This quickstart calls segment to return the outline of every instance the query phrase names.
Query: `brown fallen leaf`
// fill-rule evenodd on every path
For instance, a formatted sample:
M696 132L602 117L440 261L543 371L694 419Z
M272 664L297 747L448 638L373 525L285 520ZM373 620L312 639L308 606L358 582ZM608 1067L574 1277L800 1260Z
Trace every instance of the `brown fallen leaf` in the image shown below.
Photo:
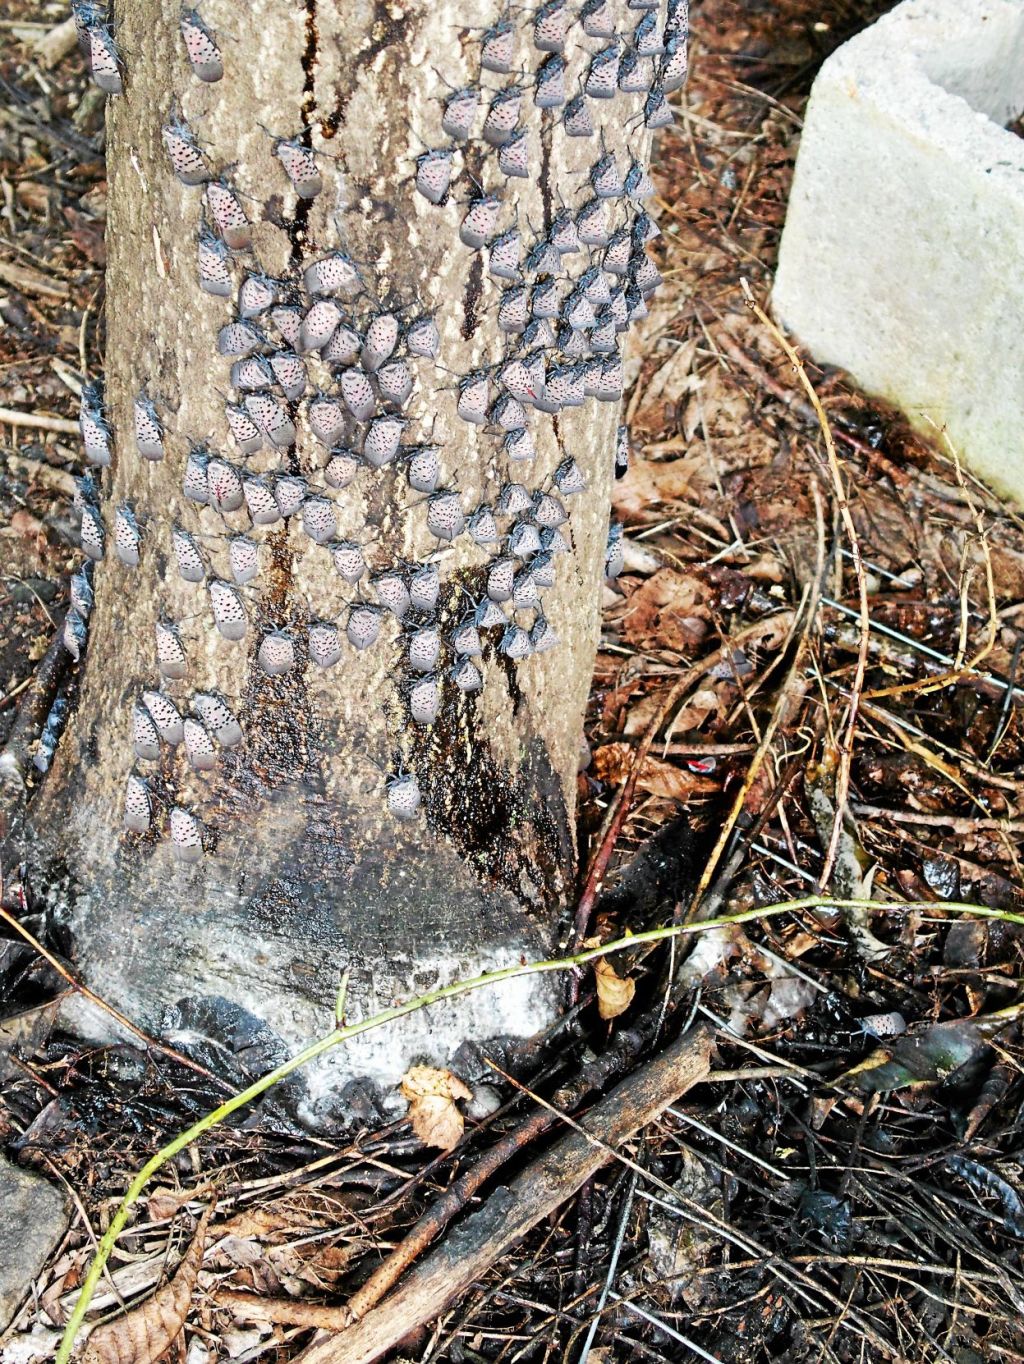
M602 1019L607 1020L617 1017L627 1009L632 1001L635 993L635 981L631 978L618 976L609 958L598 958L593 964L596 980L596 988L599 1014Z
M648 754L641 765L637 780L637 787L651 795L676 800L688 800L699 794L715 793L721 789L721 782L707 779ZM620 785L630 770L635 754L634 746L623 743L611 743L594 750L590 772L596 779L613 786Z
M424 1144L444 1150L451 1150L457 1145L464 1131L464 1118L457 1106L456 1100L466 1100L472 1097L471 1090L451 1071L424 1066L410 1068L401 1081L400 1090L409 1103L409 1116L414 1133Z
M704 457L703 453L699 456L689 456L658 461L633 456L627 475L616 485L613 494L613 503L617 516L628 521L643 516L650 517L652 508L659 504L672 503L686 500L690 487Z
M212 1203L201 1216L191 1244L172 1278L150 1298L124 1315L95 1329L90 1335L83 1356L83 1364L153 1364L174 1342L185 1323L202 1260L208 1222L214 1207Z

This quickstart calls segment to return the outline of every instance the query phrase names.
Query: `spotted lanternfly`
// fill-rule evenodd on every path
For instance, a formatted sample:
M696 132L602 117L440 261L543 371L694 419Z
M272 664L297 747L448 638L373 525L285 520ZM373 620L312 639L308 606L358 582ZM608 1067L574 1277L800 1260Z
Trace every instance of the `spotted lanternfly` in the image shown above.
M590 61L584 85L585 94L594 99L612 99L616 95L619 71L620 49L617 42L594 54Z
M655 189L654 185L645 169L639 162L634 160L625 178L624 185L626 195L634 201L638 202L654 193Z
M288 401L294 402L303 396L307 386L307 373L305 364L294 351L281 351L270 355L270 363L276 380Z
M273 150L286 172L299 198L307 201L315 198L320 192L323 186L322 178L313 152L299 141L292 139L280 139L275 142Z
M505 613L500 605L492 599L488 598L480 603L474 611L474 621L479 629L488 629L505 625L507 620Z
M587 486L586 479L576 460L570 457L566 459L556 468L553 479L561 494L567 496L583 492Z
M332 488L339 489L349 486L357 475L360 465L360 459L353 451L343 450L334 453L325 468L324 475L326 483Z
M306 409L310 427L318 440L328 448L335 446L343 438L346 428L346 419L344 410L338 400L320 392L308 405Z
M539 606L540 597L536 582L529 570L524 570L516 574L513 584L512 600L514 609L518 611L531 609Z
M567 326L574 330L587 330L593 327L595 322L594 308L589 299L581 292L575 290L567 298L563 306L562 319ZM552 387L549 378L548 387Z
M609 0L586 0L580 15L584 33L588 36L603 39L609 39L615 36L614 10Z
M625 296L628 309L628 317L631 322L642 320L647 317L649 312L643 292L632 283L627 287Z
M343 579L351 584L357 583L368 570L362 548L353 541L341 541L331 546L332 561L336 570Z
M123 94L123 83L121 73L121 58L113 36L108 26L102 23L93 23L88 28L90 72L96 85L106 94Z
M479 106L479 90L475 87L465 87L450 94L445 101L441 125L442 129L449 137L461 141L469 137Z
M363 343L363 339L357 331L346 322L342 320L321 352L322 357L327 364L333 366L352 366L358 363Z
M209 585L211 605L216 626L222 636L231 641L241 640L245 636L248 626L248 617L241 597L235 586L220 579L211 579Z
M658 82L662 91L667 94L679 89L685 84L688 67L688 56L685 26L681 34L669 37L665 44L664 55L658 71Z
M449 641L454 652L460 656L469 657L479 657L482 653L482 644L475 619L469 618L460 623L449 635Z
M602 306L608 304L611 296L608 282L599 268L591 267L580 276L578 283L578 288L591 303L597 306Z
M221 297L229 297L232 291L232 280L229 265L229 254L225 243L211 232L204 223L200 229L197 241L197 255L200 287L209 294Z
M334 666L340 659L343 653L340 633L337 625L331 622L314 622L308 626L308 649L310 660L317 666L324 669Z
M208 455L203 447L195 446L190 450L186 463L182 484L183 495L188 499L200 505L207 505L209 500L208 475Z
M536 396L534 402L536 406L540 406L540 397L546 384L546 358L543 350L535 350L523 356L522 363L529 373Z
M482 128L482 136L491 146L500 147L510 140L519 118L523 92L519 86L511 85L498 91L492 100Z
M536 242L527 256L526 265L527 273L533 276L554 275L560 271L560 260L558 251L547 239Z
M403 419L390 415L375 418L367 428L363 442L363 458L373 467L380 467L392 461L396 456L400 447L401 435L407 423Z
M621 399L623 390L623 368L621 358L616 356L605 362L602 367L602 391L595 395L599 400L608 401L617 401Z
M619 285L610 292L609 304L605 312L618 330L624 330L628 325L628 305L626 301L625 290L623 286ZM606 320L602 317L602 321Z
M297 439L295 427L282 400L276 394L261 392L247 394L244 400L245 410L273 446L279 449L287 449L292 447Z
M358 650L362 650L375 643L380 633L382 617L381 609L362 604L352 607L346 627L346 636L351 645Z
M151 801L148 786L144 779L133 773L128 776L126 781L123 812L123 825L128 832L145 833L149 830L151 822Z
M79 428L83 440L85 456L89 462L99 467L107 467L111 461L111 431L104 414L101 387L94 382L82 387L79 421Z
M377 373L378 394L383 401L397 408L403 407L411 395L414 383L412 371L407 361L400 358L391 360L382 365Z
M504 440L504 450L510 462L527 462L533 460L536 456L536 450L531 432L523 428L509 431Z
M287 518L299 511L305 500L308 489L305 479L296 475L283 475L276 478L274 482L274 499L281 516Z
M97 507L99 491L95 478L89 471L84 474L74 479L75 491L73 495L72 504L76 511L81 512L88 506Z
M453 151L449 148L440 148L426 151L417 158L415 184L419 193L433 205L439 205L446 199L453 173Z
M620 575L624 567L624 552L622 540L623 527L618 523L612 523L609 529L604 561L605 579L613 580Z
M421 794L418 781L414 773L397 776L388 781L386 789L388 809L393 817L404 820L411 820L415 818L421 803Z
M233 387L246 392L270 388L274 382L274 375L268 359L262 355L251 355L233 363L230 372L230 382Z
M627 8L631 10L657 10L662 0L627 0Z
M305 315L301 324L297 348L300 352L305 353L321 350L327 346L344 316L341 307L332 299L319 299L313 304Z
M481 195L473 199L459 229L460 240L466 245L474 249L480 249L494 232L500 207L500 200L495 193Z
M689 15L689 0L668 0L665 24L666 35L677 35L684 36L688 33Z
M451 678L460 691L467 694L478 691L482 688L483 680L477 666L468 658L461 658L455 662L450 671Z
M634 220L631 230L631 238L637 251L661 235L661 229L653 218L645 210L641 210Z
M487 574L486 587L487 596L492 602L501 603L511 599L516 567L514 558L507 556L503 556L495 559L490 563Z
M457 414L464 420L473 424L482 425L486 423L489 400L489 379L484 371L475 371L461 380L459 386L459 397L457 403Z
M257 577L259 572L259 547L256 542L244 535L231 537L229 544L229 560L232 576L236 584L243 585Z
M186 864L196 863L202 859L203 853L201 827L191 814L179 806L173 806L170 812L170 834L174 853L178 860Z
M595 197L587 202L580 210L575 218L580 241L587 245L599 247L606 247L610 238L610 230L608 225L606 203Z
M498 647L501 653L514 660L518 660L529 656L532 651L532 646L529 634L519 626L510 622L507 626Z
M570 254L580 250L580 237L577 222L567 209L563 209L553 218L548 235L548 239L559 255Z
M632 41L633 48L639 57L650 57L661 54L663 47L658 28L658 15L650 10L639 19L633 30Z
M468 532L475 543L482 546L498 543L500 538L493 513L489 506L483 505L476 510L467 521Z
M370 584L380 604L400 620L408 613L411 605L409 590L400 572L393 570L381 574L371 580Z
M626 50L620 61L618 85L621 92L628 94L648 92L654 81L654 64L652 58L639 56L634 52Z
M629 234L623 229L618 229L608 240L602 260L602 268L611 274L622 276L626 274L632 249Z
M521 360L513 359L502 365L498 372L498 379L505 389L515 398L522 402L533 402L536 397L536 392L533 376Z
M194 695L191 702L192 709L199 715L207 729L213 733L219 743L226 748L232 748L241 742L243 735L239 724L223 699L216 694L201 692Z
M71 608L65 616L62 634L62 642L75 662L79 662L87 642L87 628L83 619L75 609Z
M410 324L405 334L405 343L409 354L426 358L436 358L440 347L440 337L438 328L431 318L421 318Z
M497 316L498 328L506 334L523 333L529 318L529 294L524 286L513 286L502 290Z
M539 492L533 497L533 516L538 525L545 528L557 528L566 522L568 518L567 512L559 499L552 494Z
M624 191L624 184L613 153L605 153L592 167L589 174L589 179L595 195L599 198L607 198L620 197Z
M205 25L195 9L184 9L181 14L179 24L189 61L197 78L207 83L218 82L223 76L223 62L219 48L209 29Z
M440 576L436 565L431 563L425 565L412 575L409 586L410 603L415 609L424 612L432 612L436 606L440 590Z
M269 316L271 323L287 346L293 347L297 346L302 320L302 312L298 307L286 304L274 306L271 310Z
M203 581L206 574L205 565L200 551L194 537L186 530L177 526L172 529L172 546L176 557L179 575L185 581L195 583Z
M216 752L212 738L202 721L190 716L185 718L183 724L186 755L190 765L196 771L210 771L216 766Z
M547 651L557 646L560 641L558 635L544 616L539 615L529 634L531 650L535 654Z
M559 530L553 527L546 527L541 532L541 542L544 552L553 556L571 553L571 547Z
M69 582L69 592L71 605L84 620L90 615L94 600L94 594L89 579L86 575L91 566L87 562L80 571L71 575Z
M131 730L131 740L133 751L137 757L149 760L159 759L159 733L149 712L140 703L133 706Z
M243 455L250 455L262 448L264 441L262 433L244 408L232 403L225 403L225 414L231 434Z
M481 68L500 74L507 74L511 72L515 49L515 28L509 20L503 19L485 32L482 40L481 57Z
M560 53L564 51L569 14L565 0L547 0L535 11L533 25L533 44L536 49L543 52Z
M645 297L654 292L662 282L662 278L653 261L643 252L634 254L629 273L632 283L638 288Z
M173 701L163 692L148 690L142 692L142 701L153 722L161 739L172 746L180 744L183 738L183 728L181 716Z
M440 634L436 626L428 625L413 631L409 638L407 655L410 668L414 671L424 673L430 672L436 664L439 657L441 643Z
M191 187L204 183L210 178L210 171L188 122L173 116L161 130L162 140L173 170L181 183Z
M439 448L434 446L423 446L412 450L408 458L407 475L410 487L417 492L430 493L435 491L441 476L441 458Z
M366 374L361 369L351 368L343 371L340 381L340 389L345 403L354 418L359 421L369 421L374 415L377 405L377 397L372 384Z
M282 515L271 487L264 479L257 477L243 478L243 491L248 511L254 525L270 525L280 520Z
M522 241L518 229L513 228L492 239L489 244L488 269L490 274L499 279L517 281L521 278L520 268Z
M510 178L528 178L530 174L529 161L529 140L526 130L519 130L499 149L498 166L502 174Z
M563 111L563 126L567 135L571 137L590 137L594 135L595 129L589 107L583 95L576 95L567 102Z
M114 524L114 546L116 554L121 563L129 567L137 567L140 559L140 532L134 512L128 503L121 503L116 510Z
M538 527L528 522L517 522L510 530L507 541L508 552L520 559L526 559L540 552L541 547Z
M205 203L215 226L226 246L235 251L249 250L251 243L251 226L236 193L223 182L214 180L207 182L204 192Z
M557 281L553 279L549 279L534 285L530 300L532 315L539 319L550 319L558 316L561 308L560 290Z
M89 55L89 30L91 26L101 22L103 13L98 5L92 0L71 0L71 6L76 32L78 47L84 57Z
M490 413L490 423L506 431L512 431L524 428L526 424L527 418L525 409L520 401L509 393L505 393L499 397L492 407Z
M257 655L257 663L268 676L275 676L284 674L296 666L295 644L292 637L284 631L275 631L263 636Z
M154 404L142 390L133 401L133 409L137 449L144 458L156 461L164 459L163 431Z
M664 90L660 87L655 87L650 92L644 105L644 127L654 130L670 125L674 122L674 113L667 100Z
M222 514L238 510L243 505L244 497L240 475L236 469L226 461L218 457L210 458L207 468L207 484L209 495L209 503Z
M554 586L555 580L555 573L552 553L541 549L531 562L531 571L538 588L547 589Z
M362 282L354 262L348 255L341 251L336 251L309 265L304 271L303 278L306 291L312 295L347 293L356 293L362 288Z
M250 273L245 276L239 288L238 297L239 316L245 321L261 316L275 303L280 283L261 273Z
M428 676L417 681L409 688L408 699L410 716L416 724L432 724L436 719L440 709L440 688L436 676Z
M266 347L266 338L257 326L247 320L237 320L224 326L219 330L217 338L217 350L220 355L228 357L246 357Z
M393 353L397 344L400 332L399 320L391 313L384 313L373 317L366 329L362 358L363 367L369 372L375 372Z
M328 498L312 497L305 500L302 507L302 525L304 533L317 544L325 544L337 535L337 515L333 504Z
M552 55L543 62L538 69L535 82L534 102L538 108L545 109L560 107L566 103L566 63L560 55Z
M465 518L459 496L455 491L444 490L433 493L428 499L426 521L428 530L440 540L451 541L460 536L465 528Z
M617 346L616 325L614 319L606 316L607 309L598 317L598 324L590 334L590 346L592 351L598 354L606 354L614 352Z

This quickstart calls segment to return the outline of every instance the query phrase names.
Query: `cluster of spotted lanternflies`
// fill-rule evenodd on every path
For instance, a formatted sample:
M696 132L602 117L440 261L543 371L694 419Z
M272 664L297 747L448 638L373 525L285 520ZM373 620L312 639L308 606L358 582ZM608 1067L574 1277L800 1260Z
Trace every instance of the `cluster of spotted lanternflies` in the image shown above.
M389 614L399 620L405 667L400 689L409 722L428 726L437 718L446 686L473 694L484 684L476 659L492 648L514 662L553 647L558 639L541 606L559 556L572 550L566 501L587 487L578 463L567 456L541 487L514 480L536 457L529 416L622 398L619 337L645 311L661 276L645 248L659 230L643 204L654 188L639 160L622 166L595 129L595 102L637 94L636 125L652 130L672 121L667 95L685 81L688 0L626 0L636 22L620 34L610 0L548 0L526 15L526 39L534 54L532 74L513 71L523 25L506 16L480 37L480 83L446 92L439 124L446 140L415 158L414 189L434 206L450 205L460 150L470 139L496 152L500 188L475 187L461 218L459 241L485 256L487 272L498 286L495 318L502 359L458 378L457 415L493 435L503 448L510 476L489 501L468 511L458 490L444 482L441 447L406 443L407 408L423 366L439 365L441 336L433 317L383 307L372 298L360 265L341 249L303 263L294 280L271 278L255 266L235 280L235 264L251 256L252 234L243 199L226 177L215 175L191 126L174 113L162 129L163 145L178 180L202 193L204 210L197 246L199 287L210 295L236 299L235 316L218 332L218 350L229 362L233 399L225 403L226 426L243 460L267 450L272 467L259 471L196 442L185 459L180 491L194 507L246 515L252 527L226 536L231 580L210 573L200 533L174 524L170 544L181 579L205 586L215 627L226 640L242 640L250 626L244 588L260 576L259 528L294 520L355 592L343 621L310 621L301 635L285 629L265 633L256 648L255 665L272 677L309 662L324 669L377 642ZM366 544L339 538L336 496L366 472L401 466L439 548L466 534L485 552L481 599L443 628L437 614L442 586L436 555L419 564L372 565ZM164 687L187 676L185 648L173 621L155 623L155 653L160 679L133 703L130 745L142 764L160 759L161 745L182 746L192 771L213 769L218 748L241 744L244 732L223 694L195 692L185 715ZM597 145L580 207L561 206L540 234L501 224L508 182L535 175L523 113L529 100L569 138L592 138ZM92 561L103 559L109 538L120 565L137 567L146 537L130 503L116 507L109 536L93 475L84 475L76 498L86 563L73 577L63 640L77 661L85 647L92 600ZM123 92L123 65L112 27L93 0L72 0L80 40L96 84L110 95ZM214 83L225 75L221 47L196 10L182 10L179 28L195 78ZM300 200L311 201L322 189L321 169L307 135L273 141L273 150ZM114 445L99 383L83 387L80 424L86 459L99 469L111 463ZM158 404L142 389L134 401L134 446L143 460L165 459L164 435ZM127 778L123 825L138 836L155 829L152 783L137 768ZM169 838L183 862L202 857L203 827L191 810L169 802ZM386 781L386 804L395 818L414 819L422 803L418 777L397 767ZM317 483L294 470L298 405L323 452ZM568 90L566 43L576 34L590 40L577 92ZM613 524L605 553L608 578L622 569L621 527ZM616 475L628 467L629 432L621 425L615 451ZM47 727L36 762L47 767L56 740ZM513 79L487 89L484 71ZM331 380L312 391L310 368Z

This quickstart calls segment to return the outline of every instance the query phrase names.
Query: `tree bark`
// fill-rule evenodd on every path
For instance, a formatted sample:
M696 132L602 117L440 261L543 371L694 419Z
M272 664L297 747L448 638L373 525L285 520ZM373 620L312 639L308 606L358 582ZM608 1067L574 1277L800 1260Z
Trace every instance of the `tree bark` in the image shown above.
M109 100L105 403L114 456L100 483L106 550L98 565L79 700L28 825L35 885L70 932L85 981L147 1027L214 1034L237 1049L271 1034L267 1062L325 1027L341 969L350 968L349 1016L359 1016L410 992L549 950L574 885L574 789L582 720L595 647L619 403L599 400L549 413L527 406L536 460L510 464L496 427L471 424L456 412L459 377L488 369L492 402L504 393L495 368L527 347L496 323L507 282L490 273L487 253L459 241L475 180L501 197L492 237L518 225L526 253L550 227L563 201L575 211L593 194L586 175L606 149L624 172L649 149L642 93L585 102L602 137L566 137L560 109L534 106L534 75L548 54L533 47L533 16L516 8L512 74L480 71L482 31L506 12L498 0L203 1L201 16L223 53L223 80L199 81L185 57L178 0L123 0L113 29L123 62L124 93ZM565 498L571 553L557 557L542 609L561 643L515 663L500 650L502 628L483 631L482 691L467 695L449 680L450 647L441 650L441 709L429 725L409 718L407 642L389 614L375 646L357 651L344 637L350 603L375 594L338 576L330 549L304 532L302 513L257 527L246 512L198 505L182 493L188 451L198 441L245 476L296 474L334 507L338 539L364 541L371 570L437 561L442 584L435 618L445 636L485 593L490 550L463 534L448 543L430 534L423 496L410 490L403 460L367 469L341 491L324 484L328 450L311 431L307 407L316 388L336 394L339 375L307 353L307 396L290 407L297 443L242 457L225 423L231 360L218 353L218 331L235 317L237 285L255 269L282 280L304 310L303 269L338 248L357 261L363 291L338 299L361 332L382 311L434 318L441 336L437 362L415 357L402 446L435 444L466 516L509 481L548 491L555 468L571 455L586 475L586 491ZM354 1074L392 1083L413 1058L442 1060L465 1036L528 1035L551 1020L559 999L550 979L535 976L375 1033L312 1079L310 1114ZM252 227L252 251L232 253L232 297L214 297L200 288L195 257L205 192L174 177L160 131L174 112L190 124L211 171L237 192ZM131 714L143 691L161 691L188 717L197 693L220 693L241 725L242 743L218 750L211 770L193 770L183 744L162 743L155 762L133 751ZM494 93L518 80L530 176L506 180L480 127ZM233 582L228 541L244 533L258 544L259 574L237 590L248 620L244 637L232 642L215 626L210 582ZM324 188L311 201L298 197L274 148L285 137L314 150ZM455 146L451 192L436 206L415 189L416 159L425 149ZM440 126L452 88L483 87L472 139L453 143ZM163 424L164 459L142 459L134 439L133 400L144 387ZM576 93L602 41L584 36L573 7L565 43L567 96ZM179 631L186 676L171 681L158 669L154 631L161 620ZM125 788L133 774L147 782L153 811L147 832L124 830ZM414 819L396 819L386 800L386 781L414 772L423 801ZM172 549L172 528L188 530L206 561L206 581L185 582ZM128 503L140 530L139 565L128 567L115 553L115 513ZM173 808L195 819L203 845L198 861L182 861L168 832ZM308 626L338 623L343 656L322 668L309 659ZM260 644L277 631L291 637L296 664L279 674L264 670ZM586 249L561 257L558 274L578 278L603 252ZM631 226L641 205L622 196L608 200L610 227ZM617 31L628 38L644 13L610 0ZM359 448L367 427L351 420L342 443ZM536 612L509 614L529 630ZM282 348L266 316L254 320Z

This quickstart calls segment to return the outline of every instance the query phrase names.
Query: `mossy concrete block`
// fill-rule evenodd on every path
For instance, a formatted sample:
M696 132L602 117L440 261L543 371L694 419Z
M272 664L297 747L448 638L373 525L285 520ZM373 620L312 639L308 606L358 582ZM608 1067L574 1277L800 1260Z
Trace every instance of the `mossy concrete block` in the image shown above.
M809 103L782 243L773 303L777 315L819 361L845 368L863 388L901 407L918 428L936 438L942 430L967 465L1002 493L1024 501L1024 139L1006 128L1024 109L1024 0L907 0L835 52L820 69Z

